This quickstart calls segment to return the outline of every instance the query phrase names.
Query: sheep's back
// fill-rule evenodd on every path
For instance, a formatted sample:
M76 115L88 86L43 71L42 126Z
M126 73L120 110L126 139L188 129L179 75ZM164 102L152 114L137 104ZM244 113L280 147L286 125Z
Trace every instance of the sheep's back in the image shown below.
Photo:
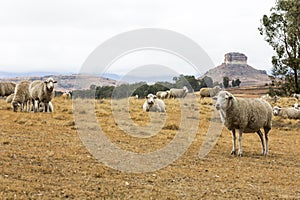
M260 128L265 127L271 128L272 108L269 103L263 100L259 99L238 98L235 105L234 106L233 112L231 112L231 122L227 125L231 126L231 129L235 128L236 129L241 129L246 133L255 132L259 130Z

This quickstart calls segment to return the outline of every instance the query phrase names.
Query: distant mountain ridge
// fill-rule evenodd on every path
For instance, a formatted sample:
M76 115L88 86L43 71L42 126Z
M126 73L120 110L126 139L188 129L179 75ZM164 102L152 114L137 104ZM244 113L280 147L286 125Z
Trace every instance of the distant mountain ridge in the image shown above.
M236 79L240 79L241 83L241 86L260 85L266 84L271 82L268 75L267 74L266 70L258 70L254 68L247 64L247 58L244 54L235 52L231 52L226 54L225 55L224 63L206 72L202 77L207 76L212 78L214 82L217 82L222 83L223 81L223 77L227 76L231 80Z
M24 80L34 81L35 80L45 80L49 77L51 77L55 80L57 81L57 85L55 87L56 90L61 91L80 89L89 89L91 85L102 86L115 86L123 83L125 82L119 82L115 80L95 75L81 74L59 75L57 74L59 73L52 73L40 72L30 73L31 76L27 76L23 74L21 76L17 76L9 77L13 74L16 75L16 73L4 73L0 72L0 82L13 82L17 83ZM7 76L3 78L4 75ZM41 76L39 75L44 74Z

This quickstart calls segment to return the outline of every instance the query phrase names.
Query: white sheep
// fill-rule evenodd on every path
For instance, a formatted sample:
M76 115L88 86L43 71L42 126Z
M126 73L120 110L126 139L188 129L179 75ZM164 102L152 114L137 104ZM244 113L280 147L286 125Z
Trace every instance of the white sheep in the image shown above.
M71 93L69 91L65 91L62 95L62 98L66 100L67 99L71 99Z
M15 83L11 82L0 82L0 96L3 97L8 96L14 93L16 85Z
M156 94L156 96L160 99L165 99L169 97L170 91L171 90L166 90L168 91L158 91Z
M54 96L54 83L57 83L57 81L55 81L51 78L49 78L45 81L43 81L37 80L32 82L29 87L30 95L31 96L34 109L34 112L37 112L38 110L39 103L41 102L45 103L45 112L50 112L49 103L52 99Z
M143 110L147 112L151 111L152 112L163 112L167 111L165 109L165 102L164 104L163 100L157 98L157 96L152 94L148 94L145 101L143 105Z
M205 97L213 97L217 95L221 90L222 89L218 86L216 86L212 88L201 88L200 91L200 98L203 99Z
M276 106L273 107L273 112L274 116L280 116L284 118L295 119L300 119L300 110L293 108L295 107L291 108L283 108Z
M17 112L19 106L20 106L20 110L23 111L24 107L25 104L28 112L30 111L30 102L31 98L30 97L29 88L30 82L28 81L22 81L16 85L14 93L14 96L11 103L14 112Z
M185 86L181 89L171 88L170 90L169 97L172 98L183 98L187 95L188 91L187 87Z
M212 98L218 101L216 103L216 109L220 112L221 119L224 124L232 133L232 139L233 145L232 149L231 154L236 154L236 138L235 129L239 130L238 144L239 146L238 155L242 157L242 133L249 133L256 132L259 136L261 141L262 147L262 151L263 155L267 155L268 151L268 134L271 128L272 112L272 108L269 103L262 99L256 98L257 99L236 98L230 93L226 91L220 91L217 97ZM260 129L263 128L265 133L265 143L264 145L263 134Z

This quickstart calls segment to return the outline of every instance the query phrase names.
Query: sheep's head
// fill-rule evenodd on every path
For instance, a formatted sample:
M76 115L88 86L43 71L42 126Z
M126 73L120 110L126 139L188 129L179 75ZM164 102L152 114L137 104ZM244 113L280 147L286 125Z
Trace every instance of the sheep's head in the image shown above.
M153 105L155 100L153 100L157 98L157 96L152 94L148 94L146 98L147 100L147 104L149 105Z
M281 107L275 106L274 105L273 112L274 116L280 115L279 114L281 110Z
M227 110L230 106L231 105L230 102L234 99L236 98L230 93L226 91L220 91L218 95L218 96L213 97L214 100L216 100L216 109L219 110Z
M54 83L57 83L57 81L54 81L53 78L49 78L43 82L45 83L48 90L52 92L54 88Z
M19 106L20 108L20 103L19 102L13 101L11 104L13 108L13 111L16 112L17 112L18 108Z

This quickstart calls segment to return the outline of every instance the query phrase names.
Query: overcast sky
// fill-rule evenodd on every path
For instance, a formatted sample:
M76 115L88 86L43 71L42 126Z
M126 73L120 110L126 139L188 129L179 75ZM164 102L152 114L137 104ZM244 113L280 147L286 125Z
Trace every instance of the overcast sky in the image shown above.
M142 28L158 28L171 30L183 34L198 43L207 53L216 66L223 62L225 52L238 52L245 53L248 57L248 64L256 68L269 70L271 66L271 57L274 53L271 48L264 40L257 29L260 25L260 20L264 14L269 14L271 7L275 5L275 0L195 0L191 1L167 0L92 0L53 0L49 1L33 0L1 0L0 5L0 71L16 72L15 71L27 72L31 71L78 72L81 66L89 55L97 46L114 36L124 32ZM142 57L140 52L135 55L129 55L117 61L110 72L117 73L124 73L119 66L134 66L151 64L153 56L148 50ZM154 64L173 65L179 73L194 73L186 67L181 67L183 62L176 58L170 59L170 55L163 53L153 60Z

